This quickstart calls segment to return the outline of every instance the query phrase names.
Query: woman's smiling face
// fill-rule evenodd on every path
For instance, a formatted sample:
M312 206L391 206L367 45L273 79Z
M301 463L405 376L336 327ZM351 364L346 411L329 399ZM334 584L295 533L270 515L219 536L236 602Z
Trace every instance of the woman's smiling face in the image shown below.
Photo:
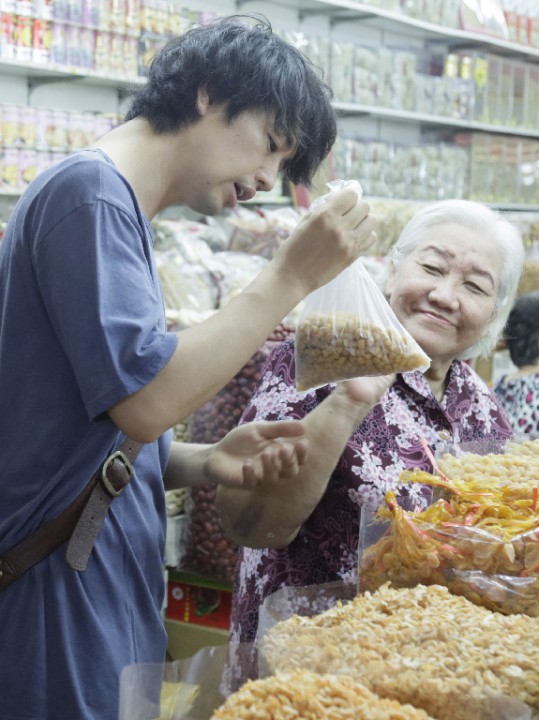
M480 339L494 315L498 286L503 259L496 243L476 231L456 223L447 223L431 227L397 270L392 268L387 290L392 308L400 321L433 361L448 363L471 347Z

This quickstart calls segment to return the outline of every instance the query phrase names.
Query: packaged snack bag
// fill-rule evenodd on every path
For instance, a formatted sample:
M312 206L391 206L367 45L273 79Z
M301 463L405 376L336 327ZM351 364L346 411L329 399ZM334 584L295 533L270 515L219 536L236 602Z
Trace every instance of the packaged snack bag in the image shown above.
M361 376L385 375L400 372L428 368L430 360L410 334L405 329L399 321L360 258L330 282L310 294L306 299L297 327L295 349L296 375L296 388L301 391L317 387L329 383ZM328 184L332 191L349 185L362 196L361 186L355 181L336 181ZM323 203L327 195L317 200Z
M386 493L386 504L371 515L371 525L361 534L359 548L359 590L374 591L389 581L395 587L411 587L417 584L446 586L453 594L462 595L472 602L502 614L524 614L539 619L539 440L508 441L505 447L491 450L491 440L447 446L435 462L435 475L417 469L404 471L401 481L428 484L435 488L435 501L423 511L405 511L397 503L393 493Z

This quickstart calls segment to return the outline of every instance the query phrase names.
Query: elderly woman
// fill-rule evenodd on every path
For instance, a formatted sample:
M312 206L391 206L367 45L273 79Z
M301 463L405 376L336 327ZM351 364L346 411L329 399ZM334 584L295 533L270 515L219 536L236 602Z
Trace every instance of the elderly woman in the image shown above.
M449 200L427 206L413 216L391 250L383 289L396 316L431 359L430 369L382 377L359 378L303 393L295 391L294 342L286 341L271 354L242 421L303 418L309 442L306 460L292 482L280 481L251 490L219 489L218 504L226 530L240 545L232 610L231 645L256 641L259 607L266 597L282 586L302 586L340 580L357 581L357 555L361 507L381 504L387 491L396 490L404 507L422 507L430 501L429 489L419 486L400 487L399 479L404 469L415 467L431 472L433 467L421 440L434 452L439 444L447 441L464 442L486 437L496 440L511 436L511 427L489 388L466 361L490 353L504 327L518 285L524 258L523 244L516 228L488 207L469 201Z
M504 408L515 433L539 436L539 289L521 296L516 300L509 316L505 330L505 337L511 360L517 370L500 378L493 388L500 404Z

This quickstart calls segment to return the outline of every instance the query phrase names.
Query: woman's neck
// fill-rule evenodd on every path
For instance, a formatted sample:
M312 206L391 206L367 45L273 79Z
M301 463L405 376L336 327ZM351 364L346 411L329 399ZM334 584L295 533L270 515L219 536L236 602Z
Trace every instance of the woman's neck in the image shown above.
M451 363L436 363L434 361L425 373L425 377L434 395L440 403L447 387Z

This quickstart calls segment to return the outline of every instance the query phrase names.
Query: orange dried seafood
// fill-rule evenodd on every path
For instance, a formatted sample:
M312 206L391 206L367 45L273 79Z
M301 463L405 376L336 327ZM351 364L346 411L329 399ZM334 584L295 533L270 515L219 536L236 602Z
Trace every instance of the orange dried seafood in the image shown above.
M539 620L522 614L509 616L494 612L451 594L446 587L417 585L412 588L393 588L386 584L373 593L367 592L344 604L340 603L322 613L309 617L294 615L277 623L267 631L261 641L262 651L269 668L274 672L292 672L296 669L306 667L315 672L351 675L379 696L413 704L439 720L522 720L539 711Z
M539 441L529 441L523 444L511 443L505 453L483 455L467 453L460 456L444 455L436 465L437 475L417 470L405 471L400 478L404 482L415 482L436 486L440 498L422 512L408 512L399 507L393 493L386 494L386 507L378 509L377 520L390 522L388 532L375 544L363 550L359 565L359 585L361 590L374 590L389 580L396 587L410 587L417 583L446 585L453 593L463 595L474 602L507 614L520 612L539 617Z
M330 720L429 720L430 716L424 711L407 704L403 705L397 701L379 697L353 678L347 675L318 674L302 669L287 673L281 673L262 679L249 681L227 699L223 705L215 711L211 720L283 720L319 720L323 718Z

